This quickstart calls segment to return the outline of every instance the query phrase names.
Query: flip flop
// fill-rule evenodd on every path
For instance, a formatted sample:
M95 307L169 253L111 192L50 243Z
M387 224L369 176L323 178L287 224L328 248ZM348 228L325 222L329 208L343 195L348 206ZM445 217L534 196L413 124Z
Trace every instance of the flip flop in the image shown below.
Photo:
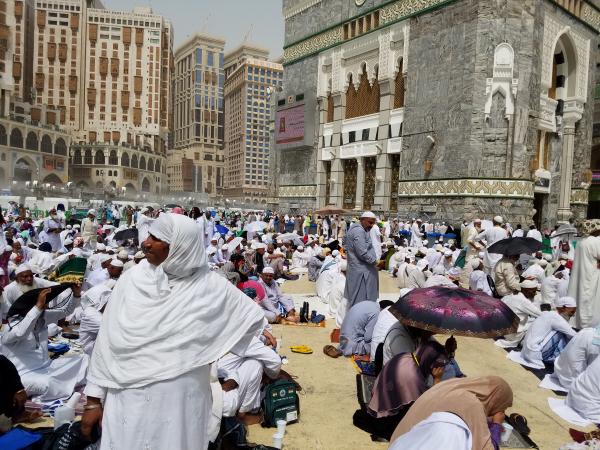
M527 419L520 414L516 413L511 413L507 421L522 435L530 435L530 429L528 426Z
M292 346L290 347L291 351L295 353L306 354L312 354L313 352L313 350L309 347L305 345L300 345L298 346Z
M325 345L323 349L324 354L328 356L333 358L337 358L341 356L343 354L337 348L331 345Z

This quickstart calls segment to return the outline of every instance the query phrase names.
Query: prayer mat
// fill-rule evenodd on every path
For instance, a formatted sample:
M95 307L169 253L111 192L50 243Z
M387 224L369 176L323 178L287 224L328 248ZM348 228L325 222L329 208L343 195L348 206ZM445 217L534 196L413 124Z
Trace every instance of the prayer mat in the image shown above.
M531 448L538 449L539 447L528 436L521 435L515 428L510 437L506 443L500 443L500 448Z
M64 263L48 276L48 280L60 283L82 283L87 265L87 259L75 257L75 258L70 259Z
M323 321L317 324L311 322L305 323L298 323L286 321L279 324L280 325L296 326L303 327L312 327L325 328L326 324L326 320L323 320Z
M360 358L355 355L352 358L352 362L356 370L360 374L371 376L376 376L375 369L375 363L372 361L367 361Z

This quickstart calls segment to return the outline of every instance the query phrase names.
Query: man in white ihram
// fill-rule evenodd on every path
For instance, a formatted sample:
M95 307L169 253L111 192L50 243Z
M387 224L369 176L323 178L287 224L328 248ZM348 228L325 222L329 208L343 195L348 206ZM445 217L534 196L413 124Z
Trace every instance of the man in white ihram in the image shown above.
M216 367L210 365L229 352L243 353L253 337L262 331L264 315L257 305L223 277L209 270L203 241L199 237L197 223L184 215L162 214L151 226L149 236L143 244L147 258L121 276L115 287L105 312L93 353L85 392L88 398L82 419L82 434L89 436L94 425L102 423L101 449L129 450L146 448L170 450L205 449L218 432L218 421L222 413L222 390L217 380Z

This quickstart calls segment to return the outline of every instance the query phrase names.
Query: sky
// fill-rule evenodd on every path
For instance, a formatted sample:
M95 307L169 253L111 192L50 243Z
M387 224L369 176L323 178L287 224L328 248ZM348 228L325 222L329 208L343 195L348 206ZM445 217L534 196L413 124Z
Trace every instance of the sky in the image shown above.
M283 52L284 22L282 14L282 0L102 0L107 9L122 10L131 10L135 6L150 6L156 14L160 14L170 20L175 29L174 50L189 37L198 31L224 38L226 42L226 52L240 45L248 33L247 41L268 49L273 59L281 56Z

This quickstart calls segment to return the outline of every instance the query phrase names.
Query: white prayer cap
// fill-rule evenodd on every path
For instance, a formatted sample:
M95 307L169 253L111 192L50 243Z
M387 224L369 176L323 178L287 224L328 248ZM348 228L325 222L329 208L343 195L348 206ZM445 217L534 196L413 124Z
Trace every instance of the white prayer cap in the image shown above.
M448 270L448 277L452 279L456 279L459 278L462 272L462 269L458 267L452 267L452 268Z
M76 229L80 229L80 225L79 224L75 224L74 226L73 224L73 228Z
M434 275L444 275L445 271L444 267L442 265L438 265L434 267L432 272L433 272Z
M551 262L553 258L552 256L553 255L548 254L544 255L544 259L548 262Z
M427 239L423 239L422 242L423 245L426 246L428 245L428 241Z
M210 240L211 242L213 241L217 242L218 241L218 237L217 237L214 235L213 235Z
M68 238L66 240L65 238L64 244L65 246L73 244L73 240Z
M427 252L427 247L420 247L418 250L418 252L423 253L421 254L426 254Z
M338 250L334 250L332 253L332 256L335 257L339 256L340 252Z
M144 252L140 250L141 251L136 252L134 256L134 259L141 259L145 258L145 254Z
M576 301L573 297L565 296L566 297L560 297L555 303L556 308L560 307L577 307Z
M549 262L544 259L542 259L537 262L540 266L544 268L545 267L547 267L548 263Z
M101 251L107 250L106 249L106 248L105 244L101 243L98 243L96 247L96 250Z
M118 253L117 257L121 259L125 259L128 258L129 255L127 251L126 250L122 250Z
M66 227L68 229L72 229L72 227L69 223Z
M427 267L428 263L427 259L420 259L417 264L417 268L421 269L421 270Z
M96 210L94 209L89 209L88 211L88 215L91 215L96 216L97 214Z
M304 250L304 247L301 245L297 247L297 250Z
M12 252L13 250L12 246L8 245L4 248L5 253L6 252Z
M440 244L436 244L435 249L435 250L439 252L443 252L444 250L443 246Z
M422 219L418 218L417 217L416 222L422 222Z
M269 266L265 267L264 267L262 271L263 274L273 274L275 273L273 268Z
M473 220L473 223L481 223L481 219L477 218Z
M360 217L361 219L365 218L376 219L376 217L374 213L370 211L364 211Z
M481 263L481 260L478 258L472 258L470 262L471 266L474 270L478 268Z
M223 250L227 250L229 249L229 245L227 244L223 244L225 245L222 245L221 249Z
M454 253L450 250L448 249L444 251L444 256L449 257L447 256L452 256L453 254Z
M143 214L149 211L149 208L147 207L143 207L140 211L141 214Z
M254 243L253 246L256 249L265 249L267 248L267 244L261 242L259 243Z
M503 223L503 218L500 216L495 216L493 219L494 222L501 224Z
M27 264L26 263L19 265L15 270L15 274L18 275L24 272L28 271L32 271L31 267Z
M485 256L485 252L479 252L478 255L479 258L483 260Z
M347 269L347 261L345 260L343 260L339 262L340 271L346 271Z
M112 259L112 257L110 255L106 254L102 254L99 259L99 260L101 264L107 261Z
M108 230L113 230L115 227L112 225L104 225L103 230L107 231Z
M111 266L116 267L124 267L124 263L121 260L117 259L113 259L110 264Z
M538 284L535 280L531 280L527 279L520 283L520 287L522 288L529 289L536 289L540 286Z

